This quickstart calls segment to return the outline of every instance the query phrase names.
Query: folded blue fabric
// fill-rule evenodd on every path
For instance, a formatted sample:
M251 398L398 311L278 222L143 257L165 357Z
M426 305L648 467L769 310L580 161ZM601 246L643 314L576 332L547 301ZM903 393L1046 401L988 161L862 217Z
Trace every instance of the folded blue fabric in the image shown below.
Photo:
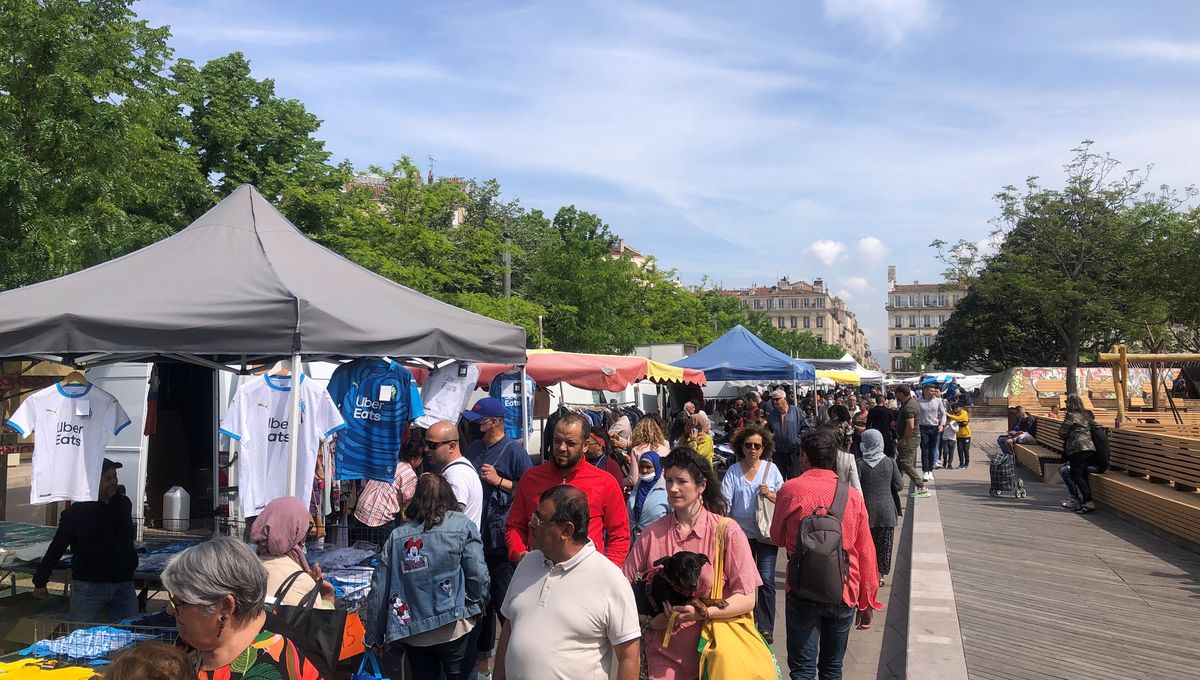
M74 659L93 659L104 658L113 652L139 641L153 639L151 635L140 634L108 626L90 628L77 630L66 636L52 640L42 640L19 652L23 656L49 657L62 656Z

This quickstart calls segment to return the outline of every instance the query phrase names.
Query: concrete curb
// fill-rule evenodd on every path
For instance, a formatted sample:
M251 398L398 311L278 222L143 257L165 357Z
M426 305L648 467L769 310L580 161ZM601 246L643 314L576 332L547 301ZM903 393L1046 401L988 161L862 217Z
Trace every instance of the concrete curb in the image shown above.
M909 520L912 524L912 541L906 662L906 677L927 680L958 680L967 678L967 668L941 517L934 483L928 483L929 499L912 499Z

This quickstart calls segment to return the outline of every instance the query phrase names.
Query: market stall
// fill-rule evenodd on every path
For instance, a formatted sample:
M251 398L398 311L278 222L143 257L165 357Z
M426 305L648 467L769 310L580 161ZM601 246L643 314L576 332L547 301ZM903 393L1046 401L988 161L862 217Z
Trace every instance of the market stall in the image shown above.
M79 372L135 362L159 367L198 366L208 385L182 384L174 389L201 391L209 403L175 431L179 440L161 448L164 456L181 457L186 467L206 458L212 490L222 487L220 439L230 439L230 482L237 472L243 517L255 468L260 504L280 495L295 495L308 502L321 467L311 463L332 435L361 410L369 421L380 411L405 427L417 409L395 410L392 404L419 402L421 396L403 386L412 379L400 363L412 363L434 369L455 363L492 362L524 367L525 330L442 303L370 272L307 239L253 187L244 184L181 232L126 256L57 279L0 294L0 359L61 363L78 371L25 399L36 406L4 414L8 425L34 440L32 502L95 500L101 457L108 455L107 442L123 432L135 435L134 457L145 463L151 438L162 438L163 418L157 418L158 435L151 433L156 407L170 396L153 375L134 414L126 412L118 399ZM304 362L338 363L328 392L306 378ZM339 378L345 385L374 370L380 389L355 396L345 389L332 398ZM69 466L52 470L46 452L68 447ZM145 467L140 480L124 478L140 515ZM219 374L242 376L227 393L217 387ZM63 409L36 408L40 400L62 399ZM218 494L212 493L210 512L218 505ZM54 413L63 422L50 422L46 413ZM128 427L136 417L139 433Z
M709 382L704 395L718 397L731 396L743 387L760 388L770 383L812 382L816 378L815 370L811 364L791 358L763 341L741 325L737 325L712 343L693 354L673 363L675 367L702 371Z

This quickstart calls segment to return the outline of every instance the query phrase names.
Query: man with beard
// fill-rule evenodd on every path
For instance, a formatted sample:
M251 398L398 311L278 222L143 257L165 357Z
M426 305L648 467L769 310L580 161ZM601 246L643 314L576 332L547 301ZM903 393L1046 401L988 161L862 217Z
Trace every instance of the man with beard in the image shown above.
M584 458L590 427L586 418L578 413L567 413L559 420L555 428L551 460L529 469L521 478L506 524L506 538L509 560L518 563L530 548L530 519L537 508L541 494L548 489L565 484L579 489L587 496L590 515L588 534L596 549L618 566L623 565L630 546L630 532L626 502L619 486L612 475L586 462Z

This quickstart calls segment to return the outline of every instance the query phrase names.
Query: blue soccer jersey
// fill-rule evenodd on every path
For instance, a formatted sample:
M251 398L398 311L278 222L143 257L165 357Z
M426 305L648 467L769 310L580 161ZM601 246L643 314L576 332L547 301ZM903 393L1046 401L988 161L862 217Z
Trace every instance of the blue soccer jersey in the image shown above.
M521 389L520 371L501 374L494 378L490 386L489 395L498 399L503 403L505 412L504 426L506 435L520 442L524 436L521 420L521 396L525 397L527 419L531 424L532 404L532 394L534 390L534 383L527 375L525 389Z
M336 369L328 384L328 390L348 426L337 435L335 479L368 479L386 482L393 481L404 430L410 420L424 414L418 387L410 372L400 364L372 358L362 358L344 364Z

